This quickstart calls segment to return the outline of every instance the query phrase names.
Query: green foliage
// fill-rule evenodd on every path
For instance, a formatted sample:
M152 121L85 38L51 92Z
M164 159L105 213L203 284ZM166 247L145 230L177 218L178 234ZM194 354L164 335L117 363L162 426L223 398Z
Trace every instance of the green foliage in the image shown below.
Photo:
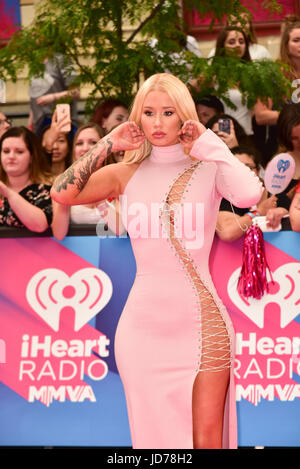
M255 61L248 62L232 57L215 57L212 59L194 59L193 71L195 76L201 77L198 82L198 89L192 89L193 94L195 99L199 99L205 95L211 93L223 99L229 107L235 108L226 95L228 90L238 86L242 94L243 101L247 104L249 108L253 107L259 97L265 103L268 97L272 99L274 108L279 109L282 104L284 97L291 97L291 84L285 77L283 73L283 67L280 63L267 60Z
M176 0L40 0L35 17L31 25L16 33L7 45L0 50L0 78L16 80L22 71L26 70L28 78L41 75L44 69L44 60L60 53L66 58L66 64L74 64L79 76L73 86L88 85L91 90L86 108L91 109L96 100L114 96L119 97L129 105L140 82L145 76L167 70L176 75L186 82L191 78L201 76L201 95L213 90L214 94L224 97L227 89L238 84L245 99L251 108L258 94L263 98L269 96L278 104L278 96L282 96L288 91L278 65L271 62L252 63L248 64L234 59L207 60L197 58L183 49L181 44L184 34L185 26ZM221 21L225 15L235 15L238 19L245 10L239 0L185 0L186 8L196 8L201 17L209 12L213 21ZM274 11L278 6L276 0L260 0L260 4ZM149 41L155 37L158 41L156 47L151 47Z

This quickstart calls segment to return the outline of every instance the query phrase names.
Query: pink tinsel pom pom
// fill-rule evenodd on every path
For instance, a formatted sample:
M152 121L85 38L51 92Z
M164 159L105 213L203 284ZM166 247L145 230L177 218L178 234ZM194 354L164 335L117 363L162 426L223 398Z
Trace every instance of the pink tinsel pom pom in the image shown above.
M245 235L243 246L243 260L242 267L237 287L239 294L246 298L251 297L258 299L262 297L265 292L268 292L267 269L270 271L265 254L263 233L258 226L252 225L248 229Z

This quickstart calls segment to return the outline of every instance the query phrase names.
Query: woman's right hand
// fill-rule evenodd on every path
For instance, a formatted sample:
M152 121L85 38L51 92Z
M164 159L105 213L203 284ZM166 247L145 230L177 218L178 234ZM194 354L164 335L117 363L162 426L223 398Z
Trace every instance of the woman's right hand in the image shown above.
M138 127L136 123L132 122L126 122L116 127L105 137L107 141L112 143L112 152L121 151L134 150L139 148L143 143L146 137L143 131Z
M218 137L220 137L228 147L230 149L235 147L238 146L238 141L236 136L234 127L233 122L234 121L230 120L230 134L220 131L217 132Z

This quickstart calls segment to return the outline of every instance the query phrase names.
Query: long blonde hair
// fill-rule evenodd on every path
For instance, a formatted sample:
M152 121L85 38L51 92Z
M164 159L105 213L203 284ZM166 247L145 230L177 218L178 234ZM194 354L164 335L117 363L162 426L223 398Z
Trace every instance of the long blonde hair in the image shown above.
M141 119L144 101L149 92L154 91L161 91L167 93L174 103L179 117L182 123L188 120L194 120L199 121L194 101L186 85L178 78L168 73L154 74L144 82L138 91L134 100L129 118L129 121L135 122L139 127L141 124ZM149 156L152 146L146 139L142 146L138 150L128 151L125 154L123 162L128 164L135 163L139 163Z
M283 25L281 36L280 49L280 61L284 64L289 65L289 70L284 70L285 76L292 81L293 79L298 78L296 67L293 61L288 49L288 45L290 38L290 33L295 29L300 29L300 17L295 15L287 15L284 20Z

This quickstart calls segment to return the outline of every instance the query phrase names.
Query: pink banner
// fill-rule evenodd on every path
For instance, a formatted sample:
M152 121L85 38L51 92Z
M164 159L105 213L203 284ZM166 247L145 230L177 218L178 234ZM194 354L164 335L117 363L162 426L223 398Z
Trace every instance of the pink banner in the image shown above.
M54 399L62 401L68 399L74 402L81 402L87 399L91 401L95 399L92 387L84 381L87 376L91 381L104 379L108 370L105 359L108 355L109 338L87 323L107 305L112 293L112 285L108 276L102 271L92 266L83 259L50 238L1 239L1 268L0 307L1 339L5 341L7 361L0 364L0 378L3 383L30 402L38 400L49 406Z
M232 243L225 243L216 238L213 249L211 263L212 275L218 291L224 303L231 313L236 333L237 342L235 372L237 387L237 400L246 399L256 406L263 398L273 402L277 398L282 401L293 401L300 396L300 386L296 381L300 374L300 325L297 318L300 313L300 262L280 249L265 241L266 254L274 282L270 284L270 291L259 300L251 298L247 299L240 296L237 290L237 283L242 261L242 240Z

